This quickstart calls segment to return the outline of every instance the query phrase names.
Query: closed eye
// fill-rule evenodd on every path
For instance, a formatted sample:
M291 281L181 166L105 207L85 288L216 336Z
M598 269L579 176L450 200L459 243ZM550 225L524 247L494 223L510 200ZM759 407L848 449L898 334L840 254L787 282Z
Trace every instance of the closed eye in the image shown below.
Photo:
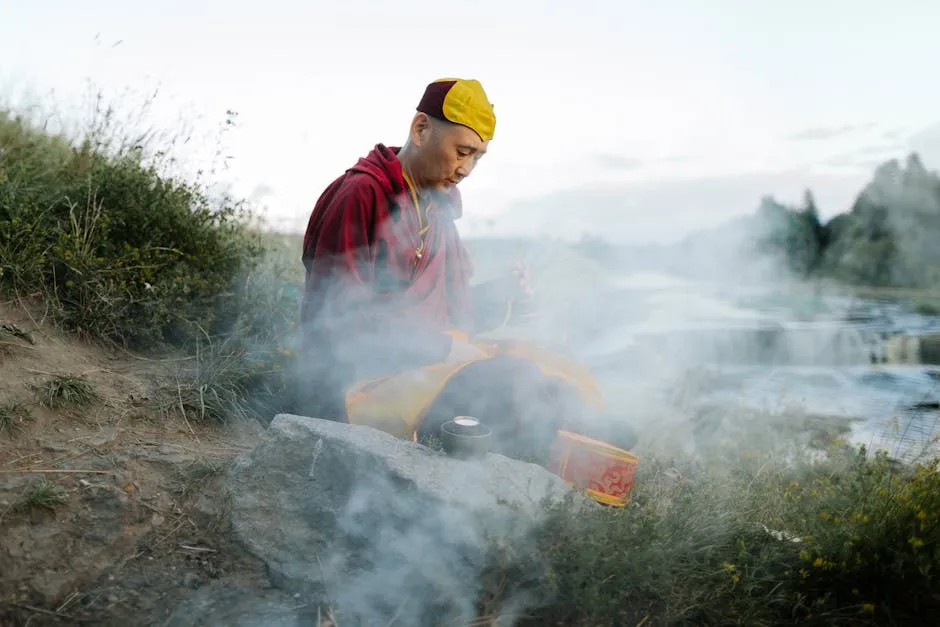
M485 154L485 150L481 150L476 147L468 145L458 145L456 148L458 156L462 158L466 158L472 155L476 155L477 160L484 154Z

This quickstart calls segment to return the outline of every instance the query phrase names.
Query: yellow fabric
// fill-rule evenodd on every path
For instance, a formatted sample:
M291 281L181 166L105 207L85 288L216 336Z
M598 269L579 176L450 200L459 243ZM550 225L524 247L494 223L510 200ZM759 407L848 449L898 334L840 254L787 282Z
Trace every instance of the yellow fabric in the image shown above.
M347 420L351 424L366 425L405 439L412 439L429 408L453 376L475 361L484 361L502 353L528 359L547 376L572 385L586 403L599 409L603 408L601 394L589 371L579 365L532 344L517 341L494 343L470 341L474 345L487 353L487 358L459 363L440 363L356 383L346 393ZM450 334L461 341L468 341L466 334L455 331Z
M586 368L579 364L532 343L520 341L502 341L500 345L500 353L512 355L527 359L534 363L546 376L558 379L573 386L585 402L599 410L604 410L603 402L601 393L591 372Z
M442 109L445 117L451 122L465 126L473 130L485 141L491 140L495 133L496 120L493 106L490 102L480 82L474 79L461 79L450 78L438 80L434 82L456 81L445 96Z

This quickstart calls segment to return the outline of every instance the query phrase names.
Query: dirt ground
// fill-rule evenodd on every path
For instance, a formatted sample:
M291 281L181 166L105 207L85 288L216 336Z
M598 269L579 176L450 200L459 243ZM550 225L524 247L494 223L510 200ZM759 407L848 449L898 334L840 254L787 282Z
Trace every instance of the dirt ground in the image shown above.
M54 331L48 325L14 307L0 304L0 627L27 625L162 625L181 602L202 586L215 582L261 590L269 588L261 566L230 543L223 476L235 456L249 448L262 431L259 424L243 424L224 428L193 424L161 408L171 402L163 391L165 364L89 345ZM92 383L96 398L81 408L67 406L51 409L43 394L43 384L57 375L81 375Z

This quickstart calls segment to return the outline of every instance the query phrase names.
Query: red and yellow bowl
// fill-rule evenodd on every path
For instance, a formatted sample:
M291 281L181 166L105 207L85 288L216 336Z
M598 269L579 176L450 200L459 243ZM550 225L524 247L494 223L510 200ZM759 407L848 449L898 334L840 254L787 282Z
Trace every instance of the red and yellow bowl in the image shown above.
M548 470L552 472L574 487L583 491L597 502L614 507L625 507L629 502L639 457L627 451L598 440L593 439L567 431L558 431L547 466Z

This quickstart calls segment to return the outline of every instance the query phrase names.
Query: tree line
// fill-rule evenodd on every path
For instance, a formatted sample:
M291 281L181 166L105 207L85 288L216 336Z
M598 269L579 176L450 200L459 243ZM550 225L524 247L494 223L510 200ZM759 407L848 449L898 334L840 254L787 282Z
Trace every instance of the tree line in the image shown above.
M811 191L806 191L801 205L796 207L785 206L771 197L765 197L750 225L753 237L749 238L753 253L775 257L794 275L800 278L829 278L860 285L903 287L940 287L940 176L927 170L916 153L911 153L903 165L897 160L888 161L877 168L873 178L858 195L849 211L839 214L827 221L822 221Z

